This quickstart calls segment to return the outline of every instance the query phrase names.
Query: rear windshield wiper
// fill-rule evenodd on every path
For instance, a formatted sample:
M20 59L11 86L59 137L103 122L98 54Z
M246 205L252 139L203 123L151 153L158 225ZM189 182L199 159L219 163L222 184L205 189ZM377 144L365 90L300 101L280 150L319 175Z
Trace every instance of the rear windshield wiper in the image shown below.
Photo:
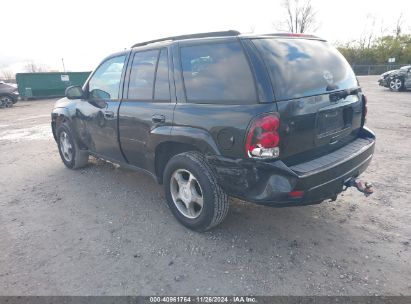
M359 93L360 89L358 88L354 88L352 89L348 89L341 91L329 94L329 100L332 102L336 102L342 99L344 99L350 95L356 95Z

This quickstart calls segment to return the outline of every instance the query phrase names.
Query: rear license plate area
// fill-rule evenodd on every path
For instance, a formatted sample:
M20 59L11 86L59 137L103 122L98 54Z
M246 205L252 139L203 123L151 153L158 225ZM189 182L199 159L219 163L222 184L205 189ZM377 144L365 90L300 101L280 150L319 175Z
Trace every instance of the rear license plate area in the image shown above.
M353 111L352 107L339 107L337 108L329 109L327 110L319 111L318 115L317 126L317 133L318 137L323 137L328 136L332 134L338 133L340 131L351 127L353 115Z

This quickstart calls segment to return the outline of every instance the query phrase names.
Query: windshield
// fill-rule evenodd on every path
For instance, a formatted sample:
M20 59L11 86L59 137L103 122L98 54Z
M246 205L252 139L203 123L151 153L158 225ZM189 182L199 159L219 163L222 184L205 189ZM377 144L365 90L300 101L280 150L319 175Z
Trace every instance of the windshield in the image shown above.
M277 100L284 100L327 93L332 91L353 88L358 86L356 77L350 66L343 56L334 48L322 41L315 40L299 39L264 38L252 40L262 55L268 68L271 80L275 90L275 95Z

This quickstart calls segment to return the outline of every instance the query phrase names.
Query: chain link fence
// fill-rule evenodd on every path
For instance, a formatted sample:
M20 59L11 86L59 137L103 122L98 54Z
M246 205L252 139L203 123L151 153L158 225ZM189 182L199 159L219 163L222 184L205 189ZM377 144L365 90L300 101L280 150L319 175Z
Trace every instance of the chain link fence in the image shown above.
M16 79L5 79L0 77L0 82L9 83L16 84Z
M379 75L385 72L392 70L398 69L409 64L387 64L385 65L352 65L352 67L356 75Z

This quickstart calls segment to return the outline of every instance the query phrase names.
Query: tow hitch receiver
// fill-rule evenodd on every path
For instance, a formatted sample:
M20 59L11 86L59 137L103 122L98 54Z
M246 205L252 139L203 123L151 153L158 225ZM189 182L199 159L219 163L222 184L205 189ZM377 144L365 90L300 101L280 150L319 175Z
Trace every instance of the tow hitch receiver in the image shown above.
M361 192L367 197L373 193L373 191L372 184L367 182L364 183L364 186L362 182L357 180L356 178L352 177L344 182L345 189L344 187L343 191L344 191L348 189L350 187L354 187L359 191Z

